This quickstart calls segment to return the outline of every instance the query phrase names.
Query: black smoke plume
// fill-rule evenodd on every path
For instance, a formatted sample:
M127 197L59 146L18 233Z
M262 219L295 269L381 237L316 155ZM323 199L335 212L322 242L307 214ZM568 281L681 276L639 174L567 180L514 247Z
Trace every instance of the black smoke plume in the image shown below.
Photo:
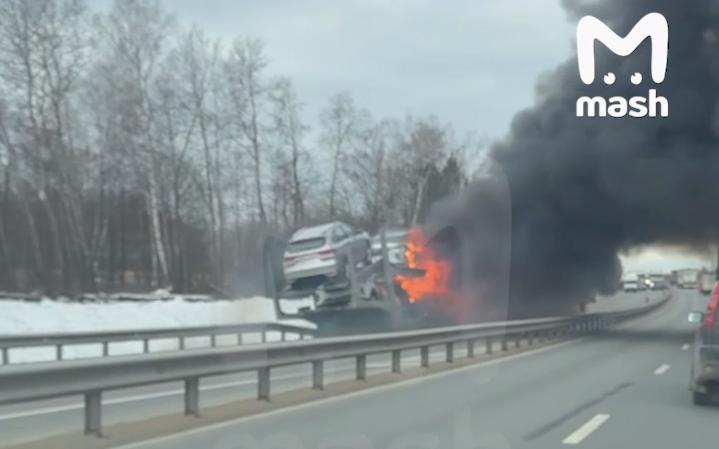
M650 75L650 43L647 39L630 57L617 57L601 44L596 45L596 82L588 87L579 80L576 55L539 81L535 106L515 115L509 136L492 146L491 155L505 177L511 200L511 259L510 286L511 308L521 310L524 303L535 314L542 308L557 309L615 289L621 269L618 253L639 245L659 243L698 246L716 243L719 225L719 1L699 0L626 0L588 1L566 0L562 3L574 24L585 14L599 18L622 37L646 14L660 11L669 23L669 51L667 75L663 84L655 86ZM669 118L576 118L575 105L578 96L646 96L651 87L670 101ZM630 83L631 74L639 71L645 79L638 87ZM613 86L603 84L603 75L611 71L617 76ZM470 216L477 207L469 206L457 213ZM474 194L475 202L483 202L482 196Z

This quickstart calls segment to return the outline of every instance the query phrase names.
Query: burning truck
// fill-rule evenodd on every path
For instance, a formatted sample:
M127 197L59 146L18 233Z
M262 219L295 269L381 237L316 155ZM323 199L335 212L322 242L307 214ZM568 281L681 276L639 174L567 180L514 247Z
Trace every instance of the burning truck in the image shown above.
M404 259L400 264L382 260L356 269L347 281L337 282L328 280L305 291L285 290L275 295L278 316L286 318L302 318L316 323L319 328L331 334L367 332L501 320L508 319L509 242L510 230L509 210L506 191L494 178L487 178L470 188L474 194L448 199L436 205L427 222L409 230L405 244ZM312 302L289 313L284 306L293 299L304 299L312 297ZM462 203L468 198L473 198L472 214L456 213L471 205ZM485 199L478 204L475 200L477 191Z
M473 194L450 199L436 205L427 223L410 231L406 245L405 266L397 270L394 279L399 295L405 298L409 313L423 325L444 325L505 320L510 312L508 299L509 285L509 259L511 224L507 194L499 178L487 178L478 182L470 189ZM470 205L466 200L471 197L475 200L478 194L483 200L473 203L471 215L464 213Z

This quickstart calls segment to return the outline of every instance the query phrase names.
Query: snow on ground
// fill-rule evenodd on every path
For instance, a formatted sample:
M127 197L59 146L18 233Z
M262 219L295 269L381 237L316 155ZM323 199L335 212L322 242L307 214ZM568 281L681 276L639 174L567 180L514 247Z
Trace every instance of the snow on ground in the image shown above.
M278 321L272 299L260 297L237 300L219 300L211 302L190 302L178 297L168 301L83 303L56 301L45 299L39 302L30 302L6 300L0 301L0 336L57 333L189 327ZM53 360L55 355L54 348L39 347L9 350L11 363ZM65 346L64 359L101 356L101 345L97 344ZM110 344L110 354L115 355L142 352L142 342L120 342ZM160 339L151 341L151 351L178 350L178 341L174 339ZM312 299L296 300L281 305L286 314L296 308L311 306ZM186 347L208 347L210 337L198 337L186 340ZM236 335L220 336L217 341L219 345L236 345ZM313 324L303 320L282 320L287 324L313 328ZM260 342L260 334L247 334L242 337L245 343ZM268 341L279 340L279 332L268 332ZM293 335L287 338L297 338Z

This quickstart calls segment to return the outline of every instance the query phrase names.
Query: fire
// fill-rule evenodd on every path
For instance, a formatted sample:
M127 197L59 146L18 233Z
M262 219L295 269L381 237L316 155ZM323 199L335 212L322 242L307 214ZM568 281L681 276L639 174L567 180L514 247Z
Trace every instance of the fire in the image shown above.
M408 268L423 272L423 275L414 276L396 275L395 280L407 294L409 301L413 303L426 298L435 297L446 297L449 293L449 286L451 274L451 264L447 261L439 259L432 248L428 244L427 239L420 228L414 228L409 231L406 244L405 256Z

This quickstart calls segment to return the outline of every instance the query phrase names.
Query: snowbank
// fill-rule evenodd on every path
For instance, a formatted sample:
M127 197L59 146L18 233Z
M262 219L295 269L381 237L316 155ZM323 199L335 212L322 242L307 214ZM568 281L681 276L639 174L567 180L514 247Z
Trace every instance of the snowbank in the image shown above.
M39 302L32 302L5 300L0 301L0 335L18 335L43 333L82 332L184 327L278 321L272 299L260 297L228 301L198 302L186 301L179 297L168 301L81 303L56 301L45 299ZM11 350L10 358L13 363L54 359L54 348L29 348ZM67 346L64 351L66 358L90 357L102 355L100 344ZM113 343L110 348L111 355L142 352L141 342ZM163 340L152 341L151 351L177 349L177 340ZM312 299L283 303L282 310L286 312L302 307L312 306ZM187 347L201 347L209 345L209 338L201 337L187 340ZM313 328L312 324L303 320L282 320L289 324ZM234 336L218 338L218 344L235 344ZM259 341L260 335L248 335L244 342L250 343ZM268 333L268 341L278 339L279 335Z

